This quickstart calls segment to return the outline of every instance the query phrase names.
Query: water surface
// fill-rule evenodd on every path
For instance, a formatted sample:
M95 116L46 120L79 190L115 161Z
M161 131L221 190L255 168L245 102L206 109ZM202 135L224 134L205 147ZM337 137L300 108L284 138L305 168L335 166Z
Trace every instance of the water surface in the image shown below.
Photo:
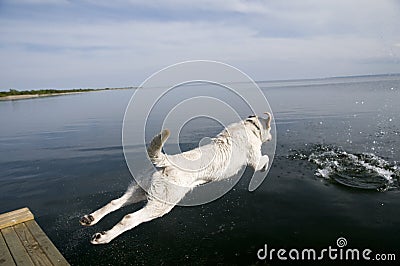
M400 119L400 75L280 82L259 82L260 86L267 97L274 113L278 133L276 155L268 177L257 191L250 194L247 190L251 171L246 171L244 176L233 190L218 200L198 207L178 207L164 217L142 225L124 234L108 245L94 246L89 243L90 236L95 232L108 229L127 213L140 208L141 204L126 207L108 216L92 228L83 228L79 223L79 218L122 194L132 179L124 159L121 143L122 120L126 106L133 90L105 91L16 101L0 102L0 213L28 205L38 222L67 259L73 265L200 264L257 264L256 252L266 243L275 248L312 247L316 249L334 245L338 237L345 237L351 247L369 248L380 253L398 253L400 215L398 211L400 207L398 183ZM365 161L370 156L376 157L376 167L393 172L393 183L385 189L363 189L363 175L378 183L377 188L388 179L380 179L382 172L376 172L341 157L344 152ZM203 121L199 131L188 125L181 136L186 149L193 148L202 137L215 135L219 129L215 123ZM336 162L346 170L355 167L340 180L337 176L339 172L331 166L331 173L326 173L328 165L314 162L326 160ZM333 157L326 157L321 149ZM351 183L355 176L358 180Z

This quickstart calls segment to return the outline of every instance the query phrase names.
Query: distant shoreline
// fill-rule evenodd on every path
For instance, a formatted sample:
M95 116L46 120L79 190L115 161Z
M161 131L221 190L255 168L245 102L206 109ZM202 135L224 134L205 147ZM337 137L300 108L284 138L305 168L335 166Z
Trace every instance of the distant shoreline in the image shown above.
M115 88L93 89L88 89L66 90L62 90L58 91L54 90L39 90L23 91L11 90L8 92L3 92L3 95L0 95L0 101L5 101L22 100L27 99L47 97L67 95L84 93L88 92L105 91L110 90L114 90L133 89L133 87L127 87L123 88Z
M10 91L0 91L0 101L8 101L29 99L36 98L67 95L87 92L91 92L113 90L137 89L140 87L121 87L119 88L103 88L93 89L89 88L85 89L48 89L28 90L20 91L13 89L8 90ZM267 83L269 87L280 86L280 82L289 83L295 83L294 86L299 85L296 83L301 82L315 81L322 82L328 80L341 80L355 78L365 78L388 77L392 77L398 79L400 78L400 73L387 73L385 74L374 74L347 76L340 76L324 77L310 78L290 79L262 80L254 81L258 84Z
M36 98L49 97L54 96L58 96L83 93L90 91L84 91L82 92L71 92L59 93L41 94L31 94L13 95L0 97L0 101L17 100L29 99Z

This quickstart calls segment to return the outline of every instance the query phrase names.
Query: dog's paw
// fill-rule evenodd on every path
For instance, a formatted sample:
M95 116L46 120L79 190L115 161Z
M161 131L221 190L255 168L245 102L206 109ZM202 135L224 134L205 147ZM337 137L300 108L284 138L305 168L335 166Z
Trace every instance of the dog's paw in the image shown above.
M101 231L103 232L96 233L91 237L91 241L89 241L93 244L104 244L109 243L110 239L108 239L107 234L105 231Z
M260 171L263 172L265 172L268 165L269 164L265 164L261 169Z
M93 216L89 214L90 215L84 215L80 220L80 224L86 226L90 226L94 224L94 218Z

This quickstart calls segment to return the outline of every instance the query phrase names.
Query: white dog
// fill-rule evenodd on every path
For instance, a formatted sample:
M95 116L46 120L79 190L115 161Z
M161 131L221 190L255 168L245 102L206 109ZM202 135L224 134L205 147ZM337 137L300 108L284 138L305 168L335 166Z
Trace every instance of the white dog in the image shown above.
M272 139L270 131L271 114L266 113L269 117L265 119L255 116L251 116L244 120L230 125L214 138L211 143L189 151L174 155L167 155L162 152L162 147L171 133L166 129L153 138L147 150L150 160L158 170L150 177L148 187L142 188L136 184L130 186L123 196L112 201L98 210L81 218L80 223L86 226L90 226L95 224L106 215L128 204L147 200L147 204L142 209L127 215L109 231L97 233L92 236L91 243L96 244L106 244L124 232L133 228L144 222L149 221L167 214L189 192L196 186L210 182L226 179L236 174L246 165L253 167L256 171L265 170L269 162L268 155L261 155L261 144Z

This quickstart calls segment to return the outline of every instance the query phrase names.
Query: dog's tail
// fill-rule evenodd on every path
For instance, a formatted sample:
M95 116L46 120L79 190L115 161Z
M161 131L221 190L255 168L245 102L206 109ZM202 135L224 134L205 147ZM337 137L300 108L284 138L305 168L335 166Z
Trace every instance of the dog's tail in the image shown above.
M164 144L169 137L170 136L170 132L168 129L164 129L164 130L155 136L150 143L150 144L147 149L147 152L150 159L152 163L158 166L164 164L162 163L165 159L165 155L166 154L162 153L162 148Z

